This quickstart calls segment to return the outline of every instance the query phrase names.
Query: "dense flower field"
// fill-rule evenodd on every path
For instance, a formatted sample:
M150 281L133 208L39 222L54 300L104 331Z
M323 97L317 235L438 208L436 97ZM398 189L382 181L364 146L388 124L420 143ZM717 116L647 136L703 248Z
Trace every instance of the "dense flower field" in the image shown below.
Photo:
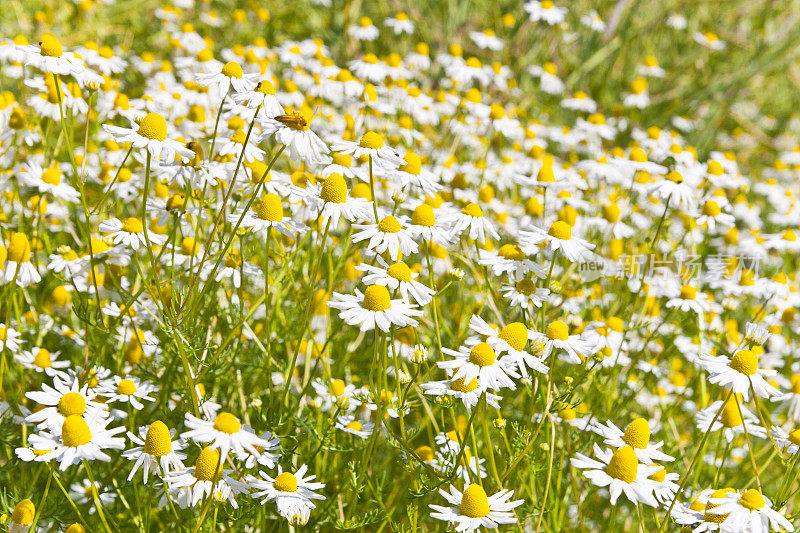
M800 513L800 290L800 48L800 2L479 1L239 0L3 0L0 36L0 527L12 532L223 531L707 531L740 532L794 531Z

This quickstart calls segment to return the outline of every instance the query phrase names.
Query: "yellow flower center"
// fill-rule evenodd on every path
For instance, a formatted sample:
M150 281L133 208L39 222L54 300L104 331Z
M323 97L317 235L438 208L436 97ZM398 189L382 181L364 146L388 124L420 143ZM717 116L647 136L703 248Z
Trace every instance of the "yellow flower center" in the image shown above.
M159 457L163 456L172 451L170 432L168 428L162 421L158 420L150 425L146 434L143 452L152 456Z
M548 231L548 235L557 239L562 240L570 240L572 237L571 226L563 221L559 220L552 223Z
M195 463L195 469L193 474L196 479L202 481L218 481L222 476L222 465L220 461L220 452L217 448L213 450L206 446L200 453Z
M168 211L178 210L182 209L185 205L185 195L178 193L172 195L167 199L166 206Z
M384 233L398 233L402 228L400 224L394 216L388 215L381 220L378 224L378 230Z
M607 319L606 323L607 327L611 330L619 333L623 332L624 328L624 322L621 318L612 316Z
M708 164L707 170L709 174L717 176L723 175L724 171L722 164L717 161L712 160Z
M735 400L730 400L725 404L720 420L725 427L731 428L740 426L743 422L739 409Z
M399 261L388 268L387 272L391 277L400 281L407 282L411 282L411 270L405 262Z
M720 504L708 503L706 507L706 511L704 515L704 521L719 524L725 521L730 514L718 514L707 512L719 506ZM729 488L715 490L709 497L709 499L724 498L728 492L733 492L733 489Z
M343 395L345 391L345 383L340 379L333 379L331 382L331 391L335 397L339 397Z
M474 203L470 203L462 209L462 213L469 216L474 218L478 218L483 217L483 212L481 207Z
M636 479L638 468L638 461L634 452L630 446L624 446L615 451L606 469L607 474L612 477L623 481L627 483L631 483Z
M363 148L376 150L384 146L384 140L383 136L373 131L369 131L362 136L359 141L359 146Z
M42 181L50 185L56 186L60 184L61 178L61 173L59 169L55 167L51 167L43 171L42 177Z
M62 416L67 417L74 415L81 415L85 412L86 404L84 397L80 394L76 392L68 392L61 397L57 405L57 410Z
M326 178L321 187L320 196L321 199L327 202L334 203L342 203L346 202L348 189L344 178L339 174L332 174Z
M26 235L20 232L12 234L7 250L7 259L14 262L21 263L30 261L31 249L30 243Z
M478 385L477 381L477 377L472 379L468 384L463 377L450 381L450 389L458 392L467 393L471 392L476 389Z
M800 445L800 429L793 429L789 434L789 441L796 445Z
M616 223L619 219L621 212L619 207L615 204L608 204L603 207L603 216L608 222L612 223Z
M383 311L390 308L391 304L391 300L389 292L386 287L379 285L371 285L365 289L362 306L365 309L376 312Z
M514 349L520 351L524 349L528 340L528 329L522 322L511 322L500 330L499 337L505 341Z
M733 357L730 364L731 368L743 374L748 376L756 374L758 367L758 356L750 350L746 349L737 352Z
M754 511L761 509L765 506L766 501L762 494L756 489L749 489L739 498L739 504L748 509Z
M261 201L257 209L257 214L260 219L272 222L280 222L283 218L283 206L280 197L273 193L268 193Z
M405 156L405 164L400 166L399 169L414 175L419 175L421 171L422 160L419 156L412 152L408 152Z
M117 387L117 394L131 396L137 391L135 383L129 379L122 379L119 383Z
M491 366L496 361L496 354L494 349L487 343L479 343L470 350L469 361L474 364L481 367Z
M12 514L11 519L14 523L22 526L26 526L32 524L35 514L35 507L33 503L30 499L24 499L15 505Z
M33 361L34 365L40 368L48 368L52 366L51 356L49 351L45 349L40 349Z
M412 214L412 224L421 226L430 227L435 225L436 219L432 207L426 204L422 204L415 208Z
M274 85L270 82L266 80L262 80L264 81L259 82L256 87L257 91L262 93L266 95L275 95L276 91Z
M226 412L222 412L215 418L214 425L215 430L229 434L239 433L241 425L237 417L230 413Z
M658 482L664 482L666 477L666 469L662 467L660 470L648 476L648 479ZM654 462L653 466L663 466Z
M526 256L519 246L515 244L503 244L498 251L498 255L503 258L518 261L524 260Z
M569 334L569 329L567 325L562 321L558 320L553 322L548 325L545 332L548 339L554 340L567 341Z
M62 441L65 446L70 447L75 447L83 445L91 441L92 436L88 425L81 416L74 414L66 417L62 425Z
M526 295L530 295L536 293L536 286L534 282L529 278L525 278L515 283L516 290L522 294Z
M63 54L63 49L61 43L57 40L51 36L46 36L48 37L44 37L40 43L40 53L42 56L53 57L61 57Z
M460 504L460 513L465 516L472 518L479 518L487 516L491 510L489 504L487 495L485 491L480 485L473 483L464 491Z
M284 492L296 492L298 487L297 479L292 473L288 472L283 472L275 478L274 486L277 491Z
M163 141L167 138L167 126L165 118L157 113L148 113L139 123L138 134L148 139Z
M134 217L128 217L123 223L122 230L128 233L143 233L143 224L138 218Z
M686 300L694 300L696 296L697 289L693 287L688 285L681 286L680 294L680 298Z
M223 66L222 70L222 74L230 78L241 78L243 74L243 70L239 64L235 62L228 62Z
M638 418L629 424L624 433L623 437L623 441L630 446L640 449L645 449L648 444L651 432L647 420L643 418Z
M722 212L717 202L713 200L709 200L704 203L702 210L703 215L714 217L718 216Z
M183 255L192 256L197 253L198 247L195 239L190 237L182 239L181 248L181 252Z

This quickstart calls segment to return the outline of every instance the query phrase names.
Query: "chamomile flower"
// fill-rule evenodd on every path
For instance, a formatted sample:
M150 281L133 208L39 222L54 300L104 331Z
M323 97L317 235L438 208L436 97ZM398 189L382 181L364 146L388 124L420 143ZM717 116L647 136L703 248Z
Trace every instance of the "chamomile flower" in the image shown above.
M384 136L374 131L368 131L361 136L358 142L343 140L339 140L332 143L331 149L337 152L344 154L351 155L355 158L359 158L363 156L368 156L371 160L373 165L385 170L388 169L393 170L405 164L404 156L397 150L387 144Z
M461 346L457 351L447 348L442 348L443 353L454 358L437 362L437 366L444 369L454 370L453 379L463 378L468 384L476 377L480 386L494 390L499 390L503 388L509 388L513 390L517 387L511 378L519 378L516 370L508 361L498 357L497 351L488 343L482 342L471 347Z
M595 485L601 487L608 487L611 505L615 505L620 495L624 493L627 498L634 504L642 503L657 508L658 503L652 494L654 483L649 477L661 470L661 466L649 466L640 464L632 447L627 445L614 451L610 449L604 450L595 443L594 449L596 460L580 453L569 461L577 469L585 470L584 475Z
M316 475L306 475L308 470L306 465L300 466L294 473L285 470L279 464L277 477L273 478L261 470L260 477L248 476L248 483L253 490L252 494L253 498L262 498L262 505L274 500L279 513L288 520L291 525L306 525L310 516L310 511L316 507L314 500L324 500L325 496L315 492L324 488L326 484L313 481Z
M235 508L239 508L234 495L247 492L247 484L233 479L229 474L233 471L223 469L224 460L219 449L213 449L207 446L201 450L195 462L194 466L169 472L165 480L169 491L169 497L176 501L181 508L193 507L200 503L206 498L211 497L218 502L228 501Z
M333 292L333 299L327 302L328 307L340 310L339 317L347 323L354 326L359 326L362 332L378 328L385 332L389 331L392 325L400 327L411 326L417 326L418 322L414 317L421 316L423 312L403 299L392 299L387 288L381 285L370 285L362 292L355 288L355 295Z
M384 24L392 29L396 35L400 35L404 33L411 35L413 33L415 27L413 23L405 12L399 12L393 17L388 17L384 20Z
M785 449L790 456L795 455L800 449L800 429L794 429L787 433L787 432L778 426L772 426L770 433L778 447Z
M502 490L489 497L481 485L472 482L462 493L454 486L450 484L449 491L439 488L439 493L451 506L429 505L432 510L431 517L452 524L457 532L472 532L481 528L496 529L498 525L517 523L517 518L512 510L523 504L524 500L509 501L513 496L513 490Z
M522 7L528 14L531 21L536 22L542 20L552 26L560 23L564 21L568 9L566 7L556 6L552 0L528 0Z
M31 261L32 252L30 241L25 233L15 232L10 237L7 243L6 258L4 269L5 279L6 282L15 282L17 286L24 287L41 282L41 277L36 267Z
M751 388L757 396L765 398L780 396L781 392L766 380L775 376L777 371L769 369L760 368L758 355L748 348L737 351L731 358L724 356L715 356L708 354L700 354L700 364L709 374L709 382L718 384L743 396L746 401L749 397Z
M371 435L374 430L374 424L371 422L365 422L358 419L351 415L340 415L337 419L335 426L337 429L356 436L362 439L366 439Z
M326 144L309 128L314 116L310 109L304 107L299 110L266 119L262 123L262 131L259 141L273 134L279 142L289 148L290 157L306 162L312 166L326 162L325 156L330 150Z
M143 400L154 402L155 398L149 395L158 390L155 386L146 381L142 381L138 378L134 377L128 377L122 378L118 376L114 376L113 381L104 384L97 388L97 392L106 398L107 403L120 402L128 402L135 410L140 410L144 408Z
M176 432L174 429L169 429L162 421L158 420L147 426L140 426L137 435L128 431L128 438L139 446L125 451L122 455L128 460L135 461L127 480L131 481L138 469L142 468L144 481L146 484L151 470L159 477L164 477L171 472L181 470L185 467L182 461L186 458L185 454L180 452L186 447L182 440L173 440Z
M65 418L72 415L85 416L93 419L98 413L106 413L106 407L94 399L97 393L89 388L89 382L81 386L77 377L73 376L63 379L59 376L54 376L52 387L43 382L41 391L28 391L24 396L42 406L24 419L26 423L45 425L50 426L54 433L63 423Z
M405 301L413 301L422 307L432 300L435 290L417 281L419 273L413 271L405 262L401 261L389 265L378 255L378 261L383 268L363 263L355 267L357 270L368 273L363 279L363 283L367 285L377 284L382 285L393 291L399 290L402 297Z
M51 450L43 456L43 460L55 460L60 463L59 470L63 471L73 464L77 464L84 460L93 460L110 461L111 457L103 450L124 448L124 438L115 436L125 431L124 427L108 429L108 424L112 422L112 418L104 418L98 411L89 416L83 417L78 414L72 414L65 417L63 423L58 427L49 424L51 429L30 436L30 443L36 449L44 449L48 446L56 444Z
M520 231L520 242L522 249L528 253L532 252L534 247L543 242L547 243L548 248L554 252L559 249L570 262L583 262L594 256L591 251L596 246L583 239L572 235L572 227L566 222L560 220L552 223L547 231L534 226L531 231Z
M83 61L74 52L64 51L62 44L53 36L45 33L38 45L30 45L26 47L25 52L24 62L31 65L44 72L62 75L75 75L84 71L86 67Z
M624 432L610 421L604 425L596 421L592 422L590 429L604 438L604 443L614 448L620 448L624 446L631 446L638 460L647 465L651 465L656 461L672 462L675 458L663 453L660 449L663 445L663 441L656 443L650 443L650 437L651 431L647 419L639 418L629 423Z
M25 350L14 355L15 359L26 368L45 374L50 377L66 377L66 373L62 370L70 367L70 361L57 361L60 352L51 352L46 349L38 347L33 347L29 350Z
M259 73L251 74L244 72L241 66L237 62L231 61L226 63L217 71L198 73L196 76L197 83L202 86L212 89L217 98L223 98L227 95L231 88L238 93L252 91L258 83Z
M759 419L735 398L731 397L728 401L720 400L714 402L704 409L697 412L696 417L696 425L703 433L723 430L723 435L728 442L732 442L736 436L747 434L751 437L767 438L767 430L758 424Z
M125 143L130 142L136 148L146 148L153 158L168 161L174 160L176 154L189 161L196 155L181 142L168 138L168 129L166 121L162 115L152 112L147 114L130 128L119 127L108 124L103 124L103 129L119 143Z
M581 337L581 335L569 335L569 326L564 322L559 319L548 324L544 334L537 332L536 331L534 341L543 343L542 356L548 358L555 349L565 354L564 358L569 362L573 364L581 364L582 360L591 355L591 343Z
M367 240L367 248L381 254L386 252L389 258L396 261L402 256L406 256L417 252L419 247L407 226L407 220L403 217L398 218L392 215L387 215L376 223L364 224L354 224L353 227L359 231L352 236L352 241L356 243Z
M494 239L499 239L500 237L491 221L485 217L482 209L477 203L469 203L464 208L444 213L441 218L442 222L449 225L452 236L458 237L466 231L469 238L481 244L485 243L487 234Z
M757 489L752 488L740 493L733 491L728 492L724 497L711 497L708 502L715 505L708 513L725 517L721 525L721 529L729 531L758 531L762 532L779 531L794 531L794 526L784 515L772 508L772 502Z
M145 226L139 218L133 217L128 217L124 221L116 218L101 222L99 226L100 231L106 233L106 237L109 238L114 245L122 245L137 251L142 246L152 245L160 246L164 244L167 239L166 235L161 235L154 232Z
M210 450L219 450L223 461L231 451L239 457L244 459L248 454L256 456L261 455L256 446L266 448L270 446L270 442L261 438L243 426L236 416L228 412L222 411L212 420L204 420L187 413L185 423L189 430L181 434L181 438L185 440L191 439L199 443L210 443Z
M22 335L18 331L13 328L9 327L4 323L0 323L0 350L8 349L12 353L16 353L20 350L21 344L27 342L21 339Z
M471 412L472 408L476 406L485 393L486 404L499 410L501 405L497 402L503 398L478 386L478 380L477 376L468 381L463 377L455 379L452 378L440 381L433 381L420 384L421 389L427 394L435 396L451 396L463 403L467 411ZM456 373L451 370L450 373Z
M34 519L36 516L36 511L34 503L29 499L24 499L16 503L12 511L7 525L9 533L28 533L33 524Z

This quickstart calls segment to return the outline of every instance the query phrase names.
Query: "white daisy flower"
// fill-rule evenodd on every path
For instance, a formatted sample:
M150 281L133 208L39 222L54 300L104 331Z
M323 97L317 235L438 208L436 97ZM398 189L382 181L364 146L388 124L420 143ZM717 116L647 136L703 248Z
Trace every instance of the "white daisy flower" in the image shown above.
M760 368L757 354L748 349L743 349L736 352L731 359L726 356L716 356L701 353L699 363L710 375L707 381L721 386L743 396L745 400L749 399L751 386L758 397L769 398L781 395L780 391L766 380L778 374L776 370Z
M707 513L726 516L721 525L722 530L733 531L755 531L767 533L771 531L794 531L794 526L784 515L772 508L772 502L757 489L752 488L741 493L732 491L728 492L724 498L710 498L709 503L717 505L712 509L708 509Z
M444 369L455 370L452 379L464 378L467 384L477 377L479 386L495 390L504 388L517 389L513 379L519 377L514 367L506 360L497 357L497 352L489 343L483 342L470 347L462 345L457 351L447 348L442 348L443 353L455 358L451 360L438 361L437 366Z
M468 237L482 245L486 240L486 234L495 239L499 239L500 237L493 225L484 215L480 206L474 203L469 203L464 208L444 213L441 218L442 222L450 225L451 234L455 237L459 236L464 232L468 230Z
M533 226L531 231L520 231L520 243L522 250L531 255L537 250L540 243L546 242L549 249L554 252L559 249L570 262L581 262L590 260L594 255L591 251L596 245L585 240L572 235L572 227L564 221L559 220L552 223L547 231L537 227Z
M165 477L171 472L181 470L185 468L182 461L187 457L181 452L186 446L182 440L173 440L176 431L167 427L162 421L158 420L147 426L140 426L137 435L128 431L128 438L140 446L124 451L122 455L127 459L135 462L127 479L131 481L140 466L143 470L144 483L147 483L151 469L158 477Z
M106 398L106 403L112 403L117 401L130 403L134 409L139 410L144 408L143 400L154 402L155 398L149 395L157 390L158 388L146 381L142 381L138 378L134 377L130 377L122 378L118 376L113 376L113 382L105 383L100 386L96 389L99 394Z
M176 154L188 160L195 158L195 153L179 141L168 139L167 123L163 116L157 113L148 113L136 124L136 128L125 128L107 124L103 124L103 128L117 143L132 143L135 148L146 148L153 158L172 162Z
M77 464L84 460L100 460L108 462L112 458L102 450L109 449L124 449L124 438L114 436L125 431L124 427L108 429L106 427L113 419L104 418L100 412L95 412L85 418L77 414L72 414L65 417L63 422L59 428L48 421L49 430L29 436L30 444L36 449L44 449L48 446L55 444L51 451L43 456L45 461L55 460L60 463L59 470L63 471L73 464Z
M420 274L411 270L405 262L401 261L388 265L381 256L377 256L379 262L383 268L363 263L354 268L359 271L368 273L362 280L365 285L371 285L375 284L385 286L393 292L399 289L401 297L406 301L414 301L422 307L431 301L436 291L416 280Z
M605 425L595 420L590 425L591 430L604 438L604 443L613 448L620 448L624 446L631 446L638 460L647 465L651 465L657 461L672 462L675 458L663 453L660 449L663 445L663 440L656 443L650 443L650 437L651 431L647 419L639 418L631 422L624 432L609 420Z
M70 367L70 361L57 361L60 352L51 352L46 349L38 347L34 347L16 354L14 358L26 368L45 374L50 377L66 377L66 373L62 370Z
M355 244L368 239L367 248L381 254L386 252L390 259L397 261L399 257L411 255L419 250L419 246L407 226L407 219L403 217L398 218L392 215L386 215L378 223L362 224L354 224L353 227L359 231L350 238Z
M168 488L169 497L176 501L181 509L195 506L206 498L211 497L218 502L228 501L235 508L239 508L235 498L235 494L247 492L247 485L230 477L231 470L223 470L224 459L220 454L220 450L209 447L204 447L198 456L194 466L169 472L165 480Z
M271 446L270 442L261 438L240 423L239 419L234 415L228 412L222 412L217 414L214 420L202 420L186 412L185 423L191 429L181 434L182 439L190 439L200 443L209 443L212 450L219 449L224 461L230 451L243 459L250 455L259 456L261 452L255 447L259 446L263 449Z
M363 422L350 415L340 415L337 419L335 426L337 429L356 436L362 439L366 439L371 435L374 430L374 424L371 422Z
M129 217L123 221L117 218L113 218L109 220L101 222L98 227L100 231L107 234L106 237L110 239L114 245L122 245L137 251L142 246L147 246L149 240L150 245L161 246L166 242L167 236L158 234L145 227L141 220L135 217Z
M350 325L360 326L361 331L368 331L377 327L387 333L393 325L398 327L413 326L418 326L418 321L412 317L422 316L422 311L415 306L402 299L392 299L387 288L381 285L369 285L362 294L357 288L354 295L333 292L333 300L326 302L329 307L340 310L339 317Z
M599 460L594 459L579 453L569 461L575 468L585 470L584 475L598 487L608 487L611 505L615 505L620 495L624 493L627 498L634 504L642 503L657 508L658 503L652 494L654 483L649 477L663 468L659 466L649 466L640 464L632 447L626 445L614 451L610 449L604 450L595 443L594 448L595 454Z
M457 532L472 532L481 528L496 529L498 525L516 523L517 519L513 512L515 508L523 504L524 500L507 501L513 496L513 490L502 490L489 497L481 485L472 483L462 492L450 485L449 492L444 489L439 489L439 493L452 506L428 505L433 511L431 517L454 525Z
M259 138L259 142L269 136L274 134L276 139L282 144L289 148L291 158L301 160L311 165L315 165L327 162L324 156L330 151L326 144L309 128L314 115L309 108L303 108L298 112L293 112L289 114L280 115L264 120L262 124L262 132Z
M107 407L103 404L94 400L96 396L95 390L89 390L89 382L81 386L76 375L65 379L55 375L52 387L43 382L41 391L32 391L26 392L25 396L43 407L25 417L25 422L31 424L46 425L51 428L51 433L57 431L67 416L76 415L92 418L97 414L107 414Z
M253 490L253 498L262 498L262 504L274 500L279 513L288 520L291 525L304 525L308 522L311 510L315 508L314 500L324 500L325 496L314 492L326 487L323 483L314 482L315 475L306 475L308 469L306 465L302 465L295 473L283 470L281 466L278 466L278 474L274 479L263 471L259 471L260 477L248 476L248 483Z
M363 156L369 156L373 164L385 170L394 170L405 164L404 156L397 150L387 145L383 136L373 131L368 131L362 136L358 142L342 140L334 141L331 146L332 150L344 154L351 155L355 158L359 158Z

